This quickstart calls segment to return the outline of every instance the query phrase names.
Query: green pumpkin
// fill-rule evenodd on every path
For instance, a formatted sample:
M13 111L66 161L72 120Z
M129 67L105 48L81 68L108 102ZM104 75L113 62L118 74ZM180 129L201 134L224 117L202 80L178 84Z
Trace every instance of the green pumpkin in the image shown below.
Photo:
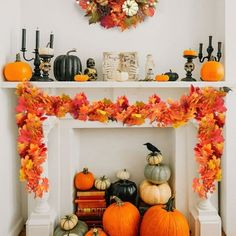
M72 50L68 51L66 55L61 55L56 58L54 62L54 75L57 81L74 81L74 76L78 74L81 74L82 70L82 65L80 60L79 57L78 57L74 55L70 55L71 52L76 52L75 48L74 50Z
M165 75L168 75L169 79L169 81L176 81L179 77L179 76L176 72L172 72L172 70L170 70L170 71L165 73Z
M84 236L88 230L88 226L87 225L85 222L79 220L76 226L71 230L63 230L60 226L60 225L57 226L54 232L53 236Z
M156 184L160 184L164 183L168 181L171 175L171 173L170 169L167 165L161 164L155 165L151 165L147 164L145 167L144 171L144 175L146 179L152 183Z

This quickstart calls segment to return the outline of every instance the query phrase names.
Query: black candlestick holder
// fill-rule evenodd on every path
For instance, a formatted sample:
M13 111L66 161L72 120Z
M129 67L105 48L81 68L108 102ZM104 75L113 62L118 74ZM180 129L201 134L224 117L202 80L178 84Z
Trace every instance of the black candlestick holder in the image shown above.
M209 44L207 48L207 50L206 50L208 55L204 57L203 58L202 48L203 50L203 45L204 44L200 43L199 48L199 52L198 56L200 63L203 63L205 60L210 61L215 61L219 62L222 56L221 50L222 44L222 42L218 42L218 51L216 56L213 56L212 54L214 50L214 48L212 46L212 36L209 36Z
M27 59L25 54L27 50L25 49L27 48L22 48L21 51L23 52L23 56L24 60L29 61L34 61L34 72L30 80L31 81L43 81L43 76L42 78L40 66L41 62L39 55L38 49L36 48L33 53L35 54L35 57L30 59Z
M195 81L197 80L192 77L192 73L195 68L195 66L193 62L193 58L194 59L198 57L194 55L184 55L183 57L187 59L187 63L186 61L184 68L187 73L186 72L186 77L180 80L183 81Z
M34 57L30 59L26 58L26 29L22 29L22 43L21 52L22 50L24 60L28 61L34 61L34 71L30 81L53 81L48 75L49 69L51 65L50 66L50 61L53 56L54 55L39 55L39 50L40 32L37 28L36 33L36 41L34 52L32 52L36 55ZM50 42L47 44L50 45L51 50L53 48L53 44L54 36L51 32L50 37ZM43 64L42 66L40 56L42 58L42 62ZM41 68L43 71L43 76L41 73ZM47 66L45 64L46 62ZM44 64L44 68L43 66Z

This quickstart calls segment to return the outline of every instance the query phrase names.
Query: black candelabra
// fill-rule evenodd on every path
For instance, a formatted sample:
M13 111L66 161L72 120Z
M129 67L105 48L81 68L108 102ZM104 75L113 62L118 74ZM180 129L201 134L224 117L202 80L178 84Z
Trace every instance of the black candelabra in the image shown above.
M216 56L213 56L212 54L214 50L214 48L212 46L212 36L209 36L209 44L207 48L207 51L208 55L204 57L203 56L202 49L203 51L203 43L200 43L199 46L199 52L198 57L200 62L202 63L206 60L211 61L215 61L219 62L222 56L221 48L222 46L222 42L218 42L218 51Z
M27 61L34 61L34 71L32 76L30 80L33 81L51 81L53 80L48 77L48 74L43 73L43 76L41 73L41 67L40 69L41 62L41 58L40 60L41 55L39 53L39 46L40 36L40 32L37 28L36 33L36 37L35 48L33 52L35 55L33 58L29 59L26 58L26 29L22 29L22 45L21 50L23 53L23 58ZM53 42L54 36L51 32L50 36L50 40L49 44L51 49L53 48Z

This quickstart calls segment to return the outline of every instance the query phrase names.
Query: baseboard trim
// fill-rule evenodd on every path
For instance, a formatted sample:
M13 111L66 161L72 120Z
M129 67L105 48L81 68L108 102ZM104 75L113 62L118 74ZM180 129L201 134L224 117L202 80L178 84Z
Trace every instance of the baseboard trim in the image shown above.
M22 230L24 225L24 220L22 216L16 223L13 228L10 232L8 236L18 236L21 231Z

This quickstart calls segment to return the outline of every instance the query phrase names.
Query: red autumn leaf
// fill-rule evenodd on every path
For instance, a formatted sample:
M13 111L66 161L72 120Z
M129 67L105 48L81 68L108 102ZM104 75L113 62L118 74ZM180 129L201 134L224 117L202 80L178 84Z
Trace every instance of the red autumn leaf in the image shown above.
M115 22L114 22L112 17L110 16L112 15L107 15L101 18L101 24L103 27L109 29L107 28L111 28L115 26Z

